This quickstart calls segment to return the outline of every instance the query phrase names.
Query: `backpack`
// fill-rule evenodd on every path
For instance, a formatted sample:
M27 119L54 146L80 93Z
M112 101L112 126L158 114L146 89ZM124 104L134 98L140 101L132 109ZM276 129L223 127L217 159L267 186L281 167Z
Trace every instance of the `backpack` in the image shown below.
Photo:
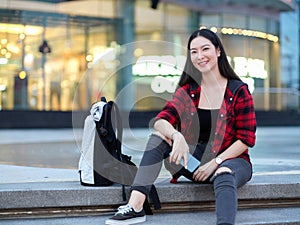
M125 189L125 185L132 185L137 169L136 165L131 161L131 157L122 153L121 145L123 132L121 116L117 105L112 101L107 102L104 96L102 97L100 102L94 103L91 110L91 115L87 116L85 120L84 127L81 150L81 154L79 162L79 173L81 185L88 186L108 186L117 183L122 185L123 195L123 200L126 201Z
M122 193L123 201L126 201L125 185L132 185L137 171L137 166L131 161L131 157L122 153L122 140L123 130L121 116L117 104L112 101L107 102L105 97L101 97L101 101L93 104L91 110L91 115L87 116L85 120L84 127L81 150L81 154L79 162L79 173L81 186L109 186L115 183L122 185ZM155 186L152 184L149 196L154 204L154 208L157 209L161 208L160 201ZM148 216L153 214L147 197L143 208Z

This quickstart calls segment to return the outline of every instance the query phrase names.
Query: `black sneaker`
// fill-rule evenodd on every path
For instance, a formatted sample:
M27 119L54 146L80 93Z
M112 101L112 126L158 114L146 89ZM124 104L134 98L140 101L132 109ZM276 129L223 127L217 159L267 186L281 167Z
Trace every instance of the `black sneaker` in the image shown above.
M143 209L139 212L136 212L131 205L127 204L128 205L121 206L118 208L118 212L116 212L114 216L107 220L105 222L106 225L126 225L140 223L146 221L146 217L145 213Z

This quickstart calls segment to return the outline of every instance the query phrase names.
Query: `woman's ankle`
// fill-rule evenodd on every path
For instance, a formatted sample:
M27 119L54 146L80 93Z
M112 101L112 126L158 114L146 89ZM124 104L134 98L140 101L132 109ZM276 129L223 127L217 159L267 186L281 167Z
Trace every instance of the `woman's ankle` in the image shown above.
M132 206L134 210L138 212L142 210L144 202L145 202L146 198L146 196L142 193L138 191L134 190L131 193L128 203L128 204Z

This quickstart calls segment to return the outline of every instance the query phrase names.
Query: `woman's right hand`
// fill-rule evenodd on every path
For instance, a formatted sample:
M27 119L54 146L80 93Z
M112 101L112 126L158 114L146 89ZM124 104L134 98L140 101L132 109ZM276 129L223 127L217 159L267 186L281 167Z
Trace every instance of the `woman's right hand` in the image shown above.
M170 159L170 163L175 163L179 165L182 158L184 161L184 167L187 169L189 148L187 143L183 135L172 126L167 120L163 119L159 119L154 123L154 127L156 131L160 132L160 134L164 136L164 138L171 146L172 144L172 151L169 158Z
M172 136L173 140L172 151L170 155L170 163L174 163L178 165L180 164L181 159L185 160L184 161L184 167L187 168L188 162L188 158L189 148L187 143L183 135L179 132L175 132Z

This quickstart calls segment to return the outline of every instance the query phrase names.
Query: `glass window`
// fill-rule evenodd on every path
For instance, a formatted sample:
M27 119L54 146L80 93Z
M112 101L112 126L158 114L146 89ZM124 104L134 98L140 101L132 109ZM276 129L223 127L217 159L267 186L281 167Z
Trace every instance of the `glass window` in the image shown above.
M165 14L164 12L165 18L165 29L170 30L174 32L175 31L187 32L187 30L189 26L189 14L188 10L178 6L167 4L166 7Z
M276 21L269 20L268 32L275 35L279 35L279 23Z
M111 41L115 38L113 26L110 22L103 23L102 18L78 17L69 17L59 14L45 14L37 12L26 12L20 14L25 17L19 19L26 22L26 26L22 24L2 23L0 27L6 27L0 33L1 48L0 65L0 109L5 109L9 110L18 109L47 110L58 110L60 111L79 110L88 108L97 98L101 84L116 66L116 64L110 63L106 64L95 73L88 74L87 69L88 65L98 58L113 45ZM112 90L108 93L115 93Z
M150 1L146 0L138 0L140 1L135 1L135 26L136 32L140 33L141 32L146 32L159 31L163 30L163 24L164 26L163 20L163 16L162 3L159 3L159 7L155 10L151 9L150 5Z
M171 99L173 93L177 84L180 75L182 71L182 64L185 60L185 48L189 33L189 11L181 7L169 4L159 3L158 8L154 10L150 8L149 1L136 1L136 38L137 42L134 44L135 52L134 50L136 63L133 66L133 86L135 93L135 104L134 108L137 110L157 110L162 108L166 100Z
M26 105L27 97L23 95L26 91L28 79L26 73L23 73L19 78L19 74L22 69L22 55L24 44L23 46L24 35L23 35L25 28L23 25L3 23L0 23L0 75L0 109L5 109L7 110L15 108L22 108L22 106ZM15 88L16 92L13 92ZM29 27L33 29L33 27Z
M212 27L216 27L220 26L219 15L215 14L204 14L206 15L201 15L200 18L200 23L199 21L200 26Z
M223 27L238 28L246 28L246 16L237 15L231 14L224 14L222 15L223 19L222 24Z
M261 31L266 32L267 30L267 19L258 17L251 17L253 16L249 17L249 29L252 30Z
M267 97L268 93L264 93L269 87L270 81L276 79L276 76L272 77L269 66L270 45L268 41L262 39L249 37L245 37L232 35L223 35L222 39L229 59L230 63L235 71L248 85L249 89L253 94L255 102L256 109L264 109L269 103Z

